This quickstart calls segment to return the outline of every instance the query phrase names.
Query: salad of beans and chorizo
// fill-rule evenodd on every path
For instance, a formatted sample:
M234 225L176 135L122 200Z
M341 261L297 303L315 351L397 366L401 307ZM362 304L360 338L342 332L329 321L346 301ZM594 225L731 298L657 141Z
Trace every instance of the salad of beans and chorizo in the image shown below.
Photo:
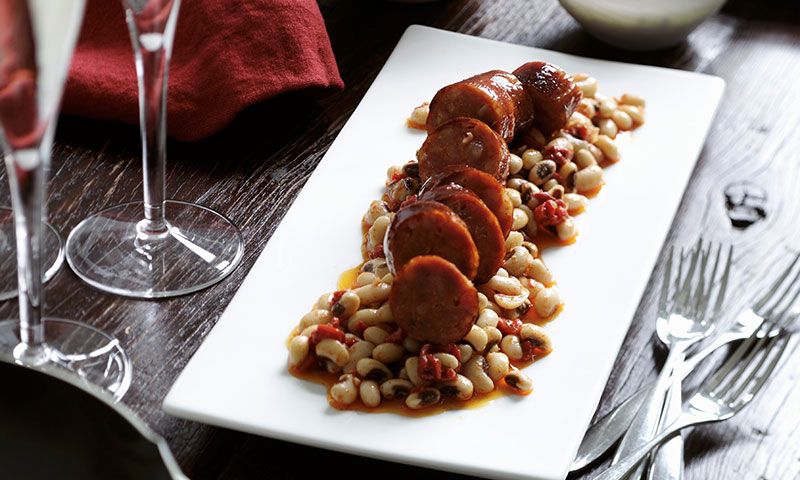
M608 97L598 92L598 80L584 73L571 76L551 63L529 62L510 73L494 69L440 89L431 101L415 108L406 123L428 133L414 160L388 169L383 197L371 203L362 219L364 263L342 289L323 295L301 319L288 342L290 372L302 378L326 382L332 407L413 414L469 405L498 391L525 395L533 390L533 382L523 369L552 352L553 346L544 326L564 308L552 274L541 259L541 249L549 245L573 243L578 232L572 217L584 211L590 198L602 188L604 168L621 159L615 138L644 124L644 100L635 95Z

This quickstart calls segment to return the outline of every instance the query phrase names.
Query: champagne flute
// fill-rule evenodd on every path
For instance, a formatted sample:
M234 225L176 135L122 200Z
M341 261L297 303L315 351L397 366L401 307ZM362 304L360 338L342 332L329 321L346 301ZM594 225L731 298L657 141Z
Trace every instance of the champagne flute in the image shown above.
M217 283L231 273L240 262L243 251L243 240L238 228L222 215L206 207L186 202L165 199L166 125L166 109L168 69L180 4L180 0L122 0L134 50L138 83L143 166L144 201L127 203L106 209L82 221L69 235L66 247L67 260L77 275L95 288L121 295L140 298L160 298L187 294Z
M0 207L0 301L8 300L17 296L18 286L17 282L15 228L13 209L6 207ZM64 261L64 255L63 242L59 234L52 225L46 222L42 231L41 246L41 261L44 272L43 277L43 282L47 282L57 273Z
M10 186L16 231L19 319L0 321L0 358L31 367L55 364L107 390L117 398L122 396L130 385L131 369L128 359L117 340L88 325L70 320L43 318L42 259L42 239L46 177L58 111L67 72L80 28L85 0L0 0L0 135Z

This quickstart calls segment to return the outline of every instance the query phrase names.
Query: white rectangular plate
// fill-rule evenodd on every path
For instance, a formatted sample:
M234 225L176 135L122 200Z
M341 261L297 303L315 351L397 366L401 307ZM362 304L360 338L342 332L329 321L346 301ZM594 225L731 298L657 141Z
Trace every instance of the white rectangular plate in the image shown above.
M594 411L700 151L725 85L720 78L680 71L582 58L545 50L502 43L414 25L408 29L361 102L308 181L220 319L173 386L164 403L166 412L189 419L313 446L479 476L545 479L563 479ZM482 407L422 418L337 411L329 407L323 387L299 380L287 374L285 340L293 327L321 294L335 289L339 274L360 263L360 220L371 200L380 198L387 168L413 158L425 135L407 128L404 123L412 108L431 97L440 87L493 68L510 71L531 59L552 62L571 72L587 72L599 79L600 91L612 96L631 91L647 99L647 121L624 146L622 162L606 170L606 186L576 221L580 232L576 245L544 251L543 258L554 274L567 307L548 327L556 351L526 370L534 378L535 392L527 397L504 397ZM471 439L469 449L460 439Z

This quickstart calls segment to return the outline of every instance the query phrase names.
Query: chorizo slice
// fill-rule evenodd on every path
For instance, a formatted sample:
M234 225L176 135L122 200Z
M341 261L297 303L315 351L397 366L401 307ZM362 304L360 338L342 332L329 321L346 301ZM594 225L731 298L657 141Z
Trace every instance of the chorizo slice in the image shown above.
M512 74L498 70L492 70L444 87L437 92L431 102L426 127L429 133L455 117L469 117L483 121L508 142L512 139L516 131L530 123L533 116L533 103L521 82Z
M486 282L495 274L502 264L505 251L505 239L497 219L480 198L472 192L459 185L451 183L437 187L420 196L420 200L425 201L429 200L444 204L454 212L466 223L479 254L479 262L475 282L480 283Z
M414 257L422 255L437 255L451 262L470 280L476 276L479 260L478 250L465 222L448 207L440 203L429 201L417 201L404 206L397 212L388 229L385 239L385 251L387 262L391 271L396 274Z
M507 146L504 140L486 124L479 120L465 117L459 117L449 121L430 133L417 153L420 176L422 180L441 172L452 166L470 166L488 173L500 181L504 181L508 175L510 154Z
M427 343L442 344L454 343L462 340L476 320L478 313L478 302L477 291L469 279L464 276L454 264L438 256L427 255L414 257L395 276L389 297L389 304L394 320L408 336Z
M500 226L503 236L507 237L511 230L513 223L513 205L505 190L505 186L490 175L471 167L452 167L446 171L431 177L421 186L420 195L438 186L453 183L463 186L479 197L494 214Z
M548 135L564 127L580 101L582 97L582 92L574 83L571 76L557 66L544 62L535 61L527 63L516 69L513 73L520 80L532 101L536 114L532 124L544 134Z

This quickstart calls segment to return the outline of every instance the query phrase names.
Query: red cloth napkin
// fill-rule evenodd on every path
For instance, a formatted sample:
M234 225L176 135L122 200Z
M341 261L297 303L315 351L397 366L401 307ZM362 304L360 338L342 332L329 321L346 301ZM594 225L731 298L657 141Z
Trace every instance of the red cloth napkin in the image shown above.
M281 93L306 88L343 88L343 83L339 74L321 14L315 0L189 0L181 3L169 76L168 105L168 130L170 135L181 140L198 140L223 128L245 107ZM62 109L64 113L138 124L138 101L133 52L120 0L90 0L66 87Z

